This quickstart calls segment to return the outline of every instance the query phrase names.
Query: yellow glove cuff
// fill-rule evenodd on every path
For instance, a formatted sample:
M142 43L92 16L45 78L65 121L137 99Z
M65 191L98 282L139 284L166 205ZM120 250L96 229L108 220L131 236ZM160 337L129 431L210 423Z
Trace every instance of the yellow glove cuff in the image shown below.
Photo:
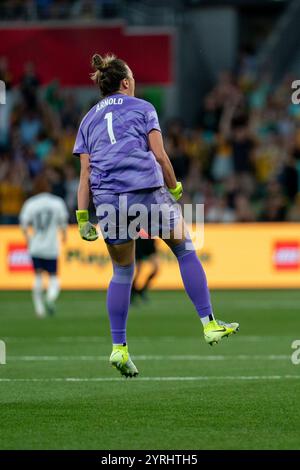
M88 210L76 210L76 218L79 226L80 226L89 221L89 214Z
M173 196L176 200L176 201L180 199L182 195L183 191L182 184L181 182L177 182L177 184L175 188L171 189L169 187L169 191Z

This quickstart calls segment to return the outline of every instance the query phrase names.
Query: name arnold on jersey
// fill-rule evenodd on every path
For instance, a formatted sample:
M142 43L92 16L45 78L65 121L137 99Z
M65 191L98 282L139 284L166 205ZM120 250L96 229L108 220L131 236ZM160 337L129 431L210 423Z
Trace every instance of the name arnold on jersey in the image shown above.
M98 103L96 108L96 112L100 111L100 110L109 105L121 105L123 102L123 98L114 98L110 97L112 98L107 98L103 99L100 103Z

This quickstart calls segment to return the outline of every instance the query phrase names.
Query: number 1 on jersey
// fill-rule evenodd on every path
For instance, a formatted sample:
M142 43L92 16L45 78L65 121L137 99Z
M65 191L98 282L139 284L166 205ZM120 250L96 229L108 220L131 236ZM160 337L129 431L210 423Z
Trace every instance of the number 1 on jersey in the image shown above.
M113 112L107 112L104 118L105 119L107 120L107 126L108 134L112 145L116 143L116 139L113 130L112 113Z

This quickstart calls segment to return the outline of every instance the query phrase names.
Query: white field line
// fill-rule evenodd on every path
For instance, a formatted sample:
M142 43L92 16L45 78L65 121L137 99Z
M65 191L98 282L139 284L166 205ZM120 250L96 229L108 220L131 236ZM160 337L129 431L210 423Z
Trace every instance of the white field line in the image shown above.
M7 342L32 342L53 343L57 342L62 343L91 343L110 342L109 335L105 336L76 336L72 337L67 336L51 337L40 337L36 336L32 337L24 337L2 336L2 339ZM181 340L190 340L194 341L198 339L190 336L179 337L175 336L140 337L134 336L130 338L130 342L143 342L152 343L156 341L163 342L177 342ZM240 334L235 336L234 341L251 342L264 342L272 340L278 340L279 336L250 336L248 335L244 336ZM280 336L281 342L285 337L290 341L290 336ZM199 340L202 340L202 332L199 335Z
M300 375L256 375L254 376L178 376L154 377L142 377L134 378L133 382L139 381L140 382L162 382L199 381L205 382L214 381L258 381L300 379ZM0 382L51 382L64 383L68 382L72 383L89 382L119 382L126 379L122 378L100 377L81 378L79 377L61 377L59 378L0 378ZM129 379L127 382L131 382Z
M287 310L298 310L300 305L299 300L284 300L276 302L272 301L261 301L257 302L256 300L252 300L248 299L247 301L241 300L235 300L234 303L230 303L232 310L250 310L255 309L256 311L265 310L272 310L280 308ZM222 305L226 305L224 301L222 301ZM221 310L221 303L218 309Z
M247 360L280 361L290 360L290 355L238 355L234 356L218 355L146 355L136 355L131 358L140 361L224 361L228 360L233 361L238 360L240 361ZM108 361L108 356L85 355L83 356L64 356L29 355L25 356L8 356L7 360L10 361L34 362L45 361L97 361Z

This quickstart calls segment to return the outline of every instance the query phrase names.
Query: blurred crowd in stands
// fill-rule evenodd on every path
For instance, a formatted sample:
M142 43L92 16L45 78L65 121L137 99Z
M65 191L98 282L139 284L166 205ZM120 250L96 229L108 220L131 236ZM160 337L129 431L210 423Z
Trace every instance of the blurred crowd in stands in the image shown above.
M5 21L24 20L22 21L47 20L54 20L75 19L80 18L81 21L85 19L89 20L95 18L113 18L119 15L121 4L121 0L0 0L0 20Z
M291 84L294 78L287 76L278 86L273 86L267 75L257 80L250 67L244 66L236 74L222 73L214 87L205 97L199 117L198 125L193 129L185 129L182 122L176 120L168 126L166 146L173 163L178 178L184 181L185 195L184 202L205 203L206 222L246 222L261 221L265 222L300 221L300 105L291 104Z
M275 88L267 75L257 80L250 64L245 62L235 74L222 73L215 85L205 97L199 109L199 119L194 128L187 128L179 118L165 124L164 131L166 149L173 163L178 180L183 181L184 191L183 202L205 203L206 222L254 222L300 221L300 106L291 103L291 77L287 77ZM53 192L66 200L70 213L70 222L74 222L79 171L78 159L71 155L77 129L81 118L92 103L86 103L86 109L81 108L74 93L60 88L59 83L55 82L41 88L38 73L32 63L26 64L21 78L17 82L11 76L6 58L0 58L0 79L6 82L7 92L7 104L0 107L1 118L0 125L0 223L17 223L20 209L25 199L31 194L35 177L44 171L51 182ZM10 92L14 89L14 101L10 97Z

